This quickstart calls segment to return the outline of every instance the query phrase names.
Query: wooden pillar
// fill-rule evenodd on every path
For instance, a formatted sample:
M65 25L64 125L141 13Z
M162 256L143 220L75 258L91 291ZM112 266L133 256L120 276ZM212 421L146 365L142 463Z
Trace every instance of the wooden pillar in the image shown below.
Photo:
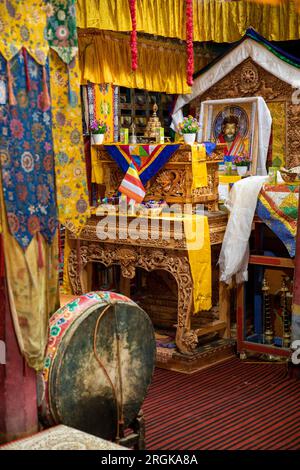
M131 290L130 286L131 282L132 281L128 278L123 277L121 273L120 280L120 293L130 298Z
M300 339L300 196L299 194L298 213L297 229L296 242L296 253L295 260L294 281L293 297L292 314L292 340Z
M0 360L0 443L8 442L25 436L33 434L38 431L37 405L36 386L36 375L34 370L28 367L20 353L12 321L8 299L5 277L0 275L0 340L4 342L5 346L5 364L1 364L2 360Z

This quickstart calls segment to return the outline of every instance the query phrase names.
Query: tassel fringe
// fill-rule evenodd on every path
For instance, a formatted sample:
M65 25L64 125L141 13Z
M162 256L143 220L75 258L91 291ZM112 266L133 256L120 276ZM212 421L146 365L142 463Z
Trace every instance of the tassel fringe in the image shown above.
M49 93L48 89L47 80L46 69L44 65L43 67L43 72L42 70L43 76L43 110L45 111L49 109L51 105L51 102Z
M37 232L38 250L38 265L39 269L42 269L44 266L43 254L42 249L42 241L40 232Z
M193 38L193 0L186 0L186 39L187 61L187 84L192 87L193 84L194 61Z
M26 78L26 85L28 93L30 90L31 92L31 85L29 73L28 66L28 61L27 52L24 46L22 49L22 52L24 59L25 72Z
M13 77L11 71L11 66L9 62L7 62L7 69L8 87L8 98L10 106L16 106L17 104L13 89Z
M137 29L136 12L136 0L129 0L129 4L130 10L131 19L132 27L130 44L131 48L131 67L133 71L136 71L138 66L138 59L137 38L137 32L136 27Z

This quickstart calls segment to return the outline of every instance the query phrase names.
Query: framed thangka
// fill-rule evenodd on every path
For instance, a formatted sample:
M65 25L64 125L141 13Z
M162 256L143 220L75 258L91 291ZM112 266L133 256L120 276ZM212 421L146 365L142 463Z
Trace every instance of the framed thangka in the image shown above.
M230 162L233 173L236 169L235 162L242 159L250 162L248 170L248 174L255 175L257 167L258 147L258 133L257 102L255 98L253 99L248 99L216 100L206 101L201 104L200 123L200 134L197 141L208 141L224 144L224 164L220 166L220 171L225 170L226 162Z

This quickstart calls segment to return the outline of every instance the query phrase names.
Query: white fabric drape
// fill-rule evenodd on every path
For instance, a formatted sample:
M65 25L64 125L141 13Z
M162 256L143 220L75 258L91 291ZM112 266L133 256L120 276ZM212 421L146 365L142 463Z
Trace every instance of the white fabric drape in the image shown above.
M253 219L257 203L257 199L262 186L267 180L268 176L253 176L239 181L235 183L230 193L226 206L230 211L230 215L223 242L219 258L220 272L220 280L230 285L233 275L236 275L236 282L240 283L248 280L249 242Z

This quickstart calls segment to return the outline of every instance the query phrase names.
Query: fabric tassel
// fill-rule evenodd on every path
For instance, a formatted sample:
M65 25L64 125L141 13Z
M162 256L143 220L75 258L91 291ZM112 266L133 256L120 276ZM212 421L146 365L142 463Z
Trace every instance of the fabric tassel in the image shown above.
M193 0L186 0L186 38L187 60L187 84L190 86L194 85L193 84L194 60L193 39Z
M40 232L37 232L38 251L38 265L39 269L42 269L44 266L43 254L42 249L42 241Z
M22 51L22 52L24 59L25 72L26 80L26 85L28 93L30 90L31 92L31 85L29 73L28 66L28 61L27 52L25 48L23 46Z
M137 32L136 27L137 29L136 12L136 0L129 0L129 4L131 19L132 27L130 44L131 48L131 67L133 71L136 71L138 66L138 60L137 39Z
M8 87L8 98L10 106L16 106L17 104L13 89L13 77L11 71L11 66L9 62L7 62L7 69Z
M46 68L47 67L43 66L43 72L42 70L43 78L43 86L42 84L43 90L43 107L45 111L49 109L51 105L50 95L49 94L47 81Z

